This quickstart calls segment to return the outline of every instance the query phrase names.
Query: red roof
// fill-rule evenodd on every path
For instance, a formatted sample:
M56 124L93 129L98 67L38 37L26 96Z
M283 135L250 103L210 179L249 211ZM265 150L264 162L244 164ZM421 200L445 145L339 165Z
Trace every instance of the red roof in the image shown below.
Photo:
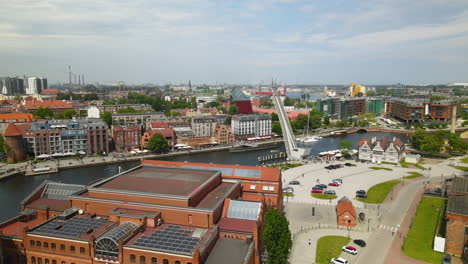
M350 201L345 197L344 198L337 206L337 215L339 216L346 212L348 212L354 217L356 217L356 212L354 207Z
M299 114L306 114L307 116L308 112L306 111L286 111L288 116L291 120L293 120L297 118ZM263 114L267 114L276 113L276 110L274 109L256 108L253 108L253 111L257 113Z
M238 109L237 113L240 114L253 114L253 112L252 105L250 100L246 101L236 101L235 103Z
M22 134L18 129L14 123L9 123L7 128L4 134L4 136L8 137L21 136Z
M364 138L360 140L358 146L360 147L365 143L367 139Z
M257 227L256 222L257 221L251 220L240 219L232 218L223 218L225 217L221 218L218 224L220 229L223 230L235 231L253 233L256 227Z
M9 120L16 120L15 123L28 123L33 121L33 115L29 113L7 113L5 114L0 114L0 120L4 120L0 122L1 123L9 123ZM24 120L25 121L20 121L20 120Z
M223 173L229 172L231 174L222 174L222 178L227 178L246 179L250 180L254 179L256 180L271 181L277 182L281 181L281 171L277 168L260 167L235 165L199 163L183 162L172 161L154 160L143 160L142 165L152 166L171 167L176 167L197 166L201 169L210 167L219 168L223 168L232 169L232 171L227 170L222 172ZM260 177L250 176L236 176L234 173L234 169L255 170L260 171Z
M151 122L151 127L154 128L167 128L169 127L169 123L167 122L153 122L152 124Z
M25 206L27 208L33 208L42 209L49 208L54 211L63 211L69 208L71 203L67 200L62 200L50 199L40 198L38 199L33 201Z
M42 94L59 94L60 92L59 90L55 89L46 89L42 91Z
M42 101L38 100L27 100L24 102L24 106L26 109L33 110L40 108L59 109L73 109L72 105L62 100L46 100Z

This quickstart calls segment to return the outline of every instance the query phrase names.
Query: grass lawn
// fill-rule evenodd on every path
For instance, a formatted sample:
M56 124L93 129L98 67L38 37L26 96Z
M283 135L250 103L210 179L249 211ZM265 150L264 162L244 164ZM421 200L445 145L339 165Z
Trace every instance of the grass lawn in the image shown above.
M387 196L394 187L396 185L401 182L399 181L401 180L393 180L385 182L372 186L367 192L367 198L356 198L359 200L363 202L372 203L378 204L383 202Z
M295 195L292 193L283 193L283 196L290 196L291 197Z
M316 193L312 193L311 195L316 198L321 199L325 199L327 200L332 199L336 199L337 197L336 195L322 194Z
M417 168L423 170L424 170L426 169L422 166L418 164L410 163L404 162L406 161L401 161L400 163L403 168L414 168L412 167Z
M466 158L462 158L460 161L463 163L468 163L468 157L464 157Z
M350 239L346 237L338 236L325 236L320 238L317 242L316 257L315 264L329 264L331 259L339 256L342 252L341 248L349 243Z
M418 172L408 172L409 175L404 177L404 179L411 179L420 177L424 176L424 175Z
M433 251L433 241L436 230L436 227L440 217L444 215L439 213L443 205L446 201L439 198L429 197L423 196L417 210L416 216L414 217L413 224L406 237L403 246L403 252L410 257L431 263L437 264L442 262L443 253Z
M384 161L380 162L383 164L393 165L397 165L397 163L390 162Z
M379 170L383 170L392 171L392 169L391 168L379 167L369 167L370 169Z
M455 166L456 169L463 171L468 171L468 167L462 166Z

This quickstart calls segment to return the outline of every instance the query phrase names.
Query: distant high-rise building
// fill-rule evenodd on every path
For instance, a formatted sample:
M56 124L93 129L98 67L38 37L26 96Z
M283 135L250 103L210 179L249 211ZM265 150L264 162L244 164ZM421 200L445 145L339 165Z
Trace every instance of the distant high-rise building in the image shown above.
M24 94L25 92L23 79L15 77L2 77L4 78L0 78L0 90L2 94L9 95Z
M26 94L40 94L43 90L47 89L47 79L45 78L32 77L28 78L28 87L26 90Z

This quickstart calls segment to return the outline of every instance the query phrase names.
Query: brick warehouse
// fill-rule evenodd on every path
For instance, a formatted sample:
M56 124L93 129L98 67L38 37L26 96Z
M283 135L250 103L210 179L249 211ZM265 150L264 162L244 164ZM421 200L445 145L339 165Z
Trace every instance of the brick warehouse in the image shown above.
M468 257L468 184L468 179L459 177L455 177L449 189L448 200L448 204L446 212L446 218L447 222L446 227L446 252L450 254L466 258Z
M22 201L23 210L19 216L0 224L0 235L2 263L66 264L93 263L186 264L205 263L209 264L220 263L261 263L262 247L261 239L263 214L268 206L275 206L282 210L281 175L279 169L243 166L159 161L143 161L142 165L108 178L93 183L87 186L58 183L46 181Z

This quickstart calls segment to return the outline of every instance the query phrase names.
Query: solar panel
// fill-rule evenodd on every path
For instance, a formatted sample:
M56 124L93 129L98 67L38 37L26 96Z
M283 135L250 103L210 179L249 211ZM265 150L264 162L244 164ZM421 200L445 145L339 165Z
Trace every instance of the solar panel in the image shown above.
M144 235L137 239L133 245L139 247L155 250L167 251L177 253L187 254L191 255L194 249L200 240L199 238L193 238L189 237L192 233L192 231L186 230L182 230L180 226L169 225L166 229L162 230L157 230L149 235Z
M260 203L254 202L243 201L231 200L228 210L228 216L229 218L233 218L251 220L257 220L259 216L261 205Z
M56 219L34 230L34 232L42 233L50 235L53 235L65 237L77 237L84 233L88 232L90 229L95 230L106 224L108 222L107 219L85 218L75 217L68 220L62 220Z
M52 182L48 182L41 196L42 198L49 199L64 200L68 200L68 196L84 188L82 185L66 184Z
M247 177L252 177L259 178L261 175L261 171L257 169L235 169L234 172L234 176Z
M222 175L231 176L232 176L233 172L233 169L231 168L213 167L194 166L190 165L184 165L183 168L198 169L214 171L220 171Z

